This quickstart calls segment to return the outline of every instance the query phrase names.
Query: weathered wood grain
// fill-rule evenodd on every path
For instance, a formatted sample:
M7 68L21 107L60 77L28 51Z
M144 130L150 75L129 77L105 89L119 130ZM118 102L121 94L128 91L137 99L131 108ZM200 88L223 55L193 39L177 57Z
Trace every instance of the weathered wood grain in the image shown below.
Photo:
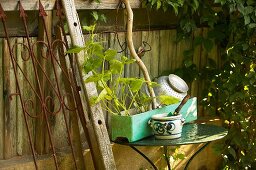
M75 1L75 5L76 9L80 10L81 9L116 9L117 6L119 2L118 0L101 0L101 3L98 3L94 1L76 0ZM18 10L17 1L18 0L7 0L9 1L2 0L4 1L0 1L5 11L13 11ZM25 10L38 10L38 1L36 0L23 0L22 3L24 7ZM55 5L55 0L41 0L41 1L45 8L45 10L53 10ZM131 0L131 5L133 8L137 8L140 7L141 2L138 0Z
M16 125L17 129L17 136L16 140L17 148L17 155L22 155L23 153L23 124L24 120L22 107L21 102L19 98L17 98L17 121ZM23 46L19 43L23 43L23 38L17 38L17 47L16 53L17 59L17 63L20 67L23 71L24 68L22 57ZM24 93L23 82L25 81L20 69L19 70L17 66L18 83L22 85L20 85L20 90L22 94L21 95L25 94Z
M20 75L21 71L22 70L18 69L19 76L19 83L21 90L21 94L23 98L24 102L25 102L30 99L36 103L35 99L36 101L35 95L31 89L31 87L27 81L26 82L24 76L28 77L29 80L34 88L36 87L35 84L35 78L33 66L31 57L28 61L24 62L22 58L26 58L29 56L29 52L25 46L22 46L22 50L20 58L17 59L20 66L24 73L24 75ZM18 139L22 144L22 155L31 154L31 150L29 142L28 133L25 123L24 116L22 116L22 124L23 126L22 139ZM28 123L28 127L30 131L32 140L32 142L34 141L35 133L36 129L34 125L36 120L26 115ZM34 117L36 114L36 105L33 106L35 107L30 107L29 109L30 115L31 113ZM18 101L18 108L19 114L23 114L22 108L20 108L20 101ZM26 45L28 44L27 40L23 37L23 44ZM30 39L32 44L36 42L36 38L32 38ZM36 52L36 47L35 50Z
M3 57L0 57L0 109L1 107L0 114L0 159L3 159L4 157L4 96L3 94L4 90L3 92L4 88L3 85L4 79L3 74L4 76L3 61ZM0 56L3 56L3 39L0 39Z
M100 151L96 156L95 152L93 155L94 165L99 167L95 169L100 168L112 170L116 169L113 154L111 147L109 138L102 110L99 104L91 107L89 102L90 98L97 95L96 87L94 83L90 83L84 84L83 82L88 75L84 75L82 72L81 67L83 63L83 53L79 52L76 56L75 61L76 59L76 67L81 70L78 70L78 77L81 84L82 93L85 97L85 104L87 104L87 110L85 106L84 110L86 110L90 118L92 127L93 125L94 134L91 135L89 140L94 139L95 141L90 141L97 144L99 146L96 148L92 148L92 144L91 147L92 153L98 149ZM80 46L84 46L84 41L81 28L80 22L75 8L74 7L74 1L70 0L62 0L63 5L66 16L71 37L72 43L74 45ZM80 117L81 119L86 118L84 117ZM88 131L87 128L83 130ZM91 125L88 124L87 127ZM88 120L87 123L90 123Z
M143 31L142 34L142 41L144 41L150 45L145 45L145 50L149 50L147 49L151 48L151 51L146 52L144 58L143 56L143 61L145 61L145 63L149 69L150 75L152 79L158 77L159 73L159 62L158 58L159 54L159 33L161 32L157 31Z
M170 42L171 40L169 39L170 35L170 31L168 30L160 30L159 45L159 74L162 75L169 71L170 69L171 63L169 63L169 48ZM175 47L172 48L176 48L176 45Z
M4 53L3 55L4 73L4 120L5 124L4 129L5 127L4 142L4 158L7 159L12 157L16 155L16 96L13 96L11 101L9 96L13 93L16 93L16 82L13 69L16 67L11 64L11 59L6 39L4 42ZM12 47L16 40L17 39L14 38L10 39L10 44Z
M176 41L177 37L176 38L177 34L177 31L174 29L170 30L169 31L169 40L167 40L167 42L169 45L168 44L169 50L169 60L166 60L170 63L169 67L171 67L168 69L173 71L176 67L177 63L176 59L177 55L177 39Z
M143 76L142 73L140 75L140 70L138 64L135 62L131 64L130 67L131 68L126 68L126 69L125 73L126 77L139 77ZM135 48L138 50L138 49L142 44L142 32L133 32L134 42L133 40ZM131 57L129 52L130 51L126 49L126 53L127 57ZM124 40L125 42L125 39Z

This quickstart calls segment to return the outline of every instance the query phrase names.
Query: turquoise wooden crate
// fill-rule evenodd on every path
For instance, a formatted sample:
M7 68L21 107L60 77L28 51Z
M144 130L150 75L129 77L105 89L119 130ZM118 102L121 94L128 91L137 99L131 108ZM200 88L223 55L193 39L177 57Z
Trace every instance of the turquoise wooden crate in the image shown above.
M139 140L148 136L152 135L152 129L149 127L148 122L152 115L154 115L160 113L167 113L172 112L176 109L179 104L179 103L171 105L170 105L157 109L138 114L130 116L111 115L111 140L114 141L118 138L127 138L129 142L133 142ZM185 105L183 107L180 112L185 120L186 123L189 122L193 121L197 119L197 98L195 97L190 99L189 99Z

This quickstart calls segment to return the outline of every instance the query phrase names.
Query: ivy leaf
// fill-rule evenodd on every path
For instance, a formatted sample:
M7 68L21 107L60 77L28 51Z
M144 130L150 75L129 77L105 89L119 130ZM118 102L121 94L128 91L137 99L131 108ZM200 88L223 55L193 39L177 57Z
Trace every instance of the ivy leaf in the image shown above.
M184 61L184 64L186 68L190 67L193 63L194 62L190 59L188 59Z
M251 23L247 26L252 29L256 27L256 23Z
M247 15L253 12L254 10L255 9L251 6L246 6L244 9L244 15Z
M244 19L245 25L249 24L250 22L250 16L246 15L245 14Z
M208 38L220 40L218 41L222 41L225 37L225 34L222 32L215 29L208 32Z
M198 0L193 0L192 7L195 12L198 8L199 6L199 4Z
M203 37L202 36L198 36L196 37L195 37L194 41L194 45L195 47L202 44L203 40Z
M230 146L228 148L229 153L232 155L235 160L236 158L236 153L234 149Z
M157 11L161 6L161 1L159 0L157 2Z
M205 49L206 49L209 53L213 47L214 44L213 43L210 39L204 39L203 44Z

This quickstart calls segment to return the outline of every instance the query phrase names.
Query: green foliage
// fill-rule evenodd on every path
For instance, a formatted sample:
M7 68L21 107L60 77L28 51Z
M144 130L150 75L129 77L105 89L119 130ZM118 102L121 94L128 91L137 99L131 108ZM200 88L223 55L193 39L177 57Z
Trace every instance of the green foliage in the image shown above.
M182 69L176 70L179 75L187 76L187 80L200 79L205 85L203 92L204 97L202 103L206 110L211 114L215 114L221 116L225 123L224 125L229 129L229 133L224 142L218 145L218 150L223 157L224 161L223 169L256 169L256 100L256 75L255 71L256 65L256 34L255 30L256 24L256 0L221 0L209 1L189 0L182 3L182 8L179 6L177 15L179 19L178 32L178 40L188 39L193 40L192 48L184 51L184 65ZM193 52L198 46L202 47L208 57L207 63L206 67L198 70L193 62ZM211 52L213 45L217 45L221 56L221 60L218 64L210 58ZM197 28L203 26L208 27L208 35L194 37L193 33ZM149 1L155 7L159 9L160 7L156 5L159 0ZM172 5L163 8L170 9ZM161 1L161 8L164 1Z
M165 11L169 9L169 7L173 7L171 8L176 12L174 13L178 14L179 7L181 7L183 5L184 1L185 0L147 0L142 2L144 2L144 5L154 8L158 9L162 8Z
M93 33L95 25L83 27L90 32L90 39L86 43L85 47L73 47L68 50L67 53L75 53L83 51L85 55L85 61L83 66L83 70L86 74L92 71L92 75L87 78L85 82L87 83L92 82L96 83L99 95L91 99L91 104L101 103L103 109L106 109L109 113L116 114L121 114L121 112L127 115L129 114L128 110L135 107L141 111L145 111L145 107L149 106L152 100L149 96L141 92L142 87L145 86L146 81L142 78L135 78L123 77L124 68L135 62L135 59L130 59L124 56L117 57L117 51L112 49L105 50L102 45L101 41L94 41L98 37Z

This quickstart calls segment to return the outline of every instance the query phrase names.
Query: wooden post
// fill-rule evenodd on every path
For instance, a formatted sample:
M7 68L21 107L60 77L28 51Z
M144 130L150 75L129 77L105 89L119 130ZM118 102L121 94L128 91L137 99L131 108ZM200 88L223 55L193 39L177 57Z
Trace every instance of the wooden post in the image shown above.
M92 124L96 139L96 141L92 141L89 143L95 143L98 145L96 149L91 147L91 150L93 157L94 163L96 169L101 169L112 170L116 169L112 150L103 114L102 110L99 104L98 105L90 106L89 99L94 96L98 95L96 87L94 83L89 83L85 84L83 83L87 76L91 76L92 72L85 76L82 72L81 67L83 63L84 59L83 52L76 54L75 59L76 68L78 68L78 75L77 77L81 83L81 89L85 98L82 97L83 103L88 107L83 110L87 110L91 122L87 121L88 125ZM70 34L73 45L80 46L84 46L84 40L79 20L78 15L76 11L75 5L73 0L62 0L63 7L65 12L68 24ZM98 147L100 153L95 153ZM87 140L91 140L91 137ZM92 135L93 133L88 134Z

